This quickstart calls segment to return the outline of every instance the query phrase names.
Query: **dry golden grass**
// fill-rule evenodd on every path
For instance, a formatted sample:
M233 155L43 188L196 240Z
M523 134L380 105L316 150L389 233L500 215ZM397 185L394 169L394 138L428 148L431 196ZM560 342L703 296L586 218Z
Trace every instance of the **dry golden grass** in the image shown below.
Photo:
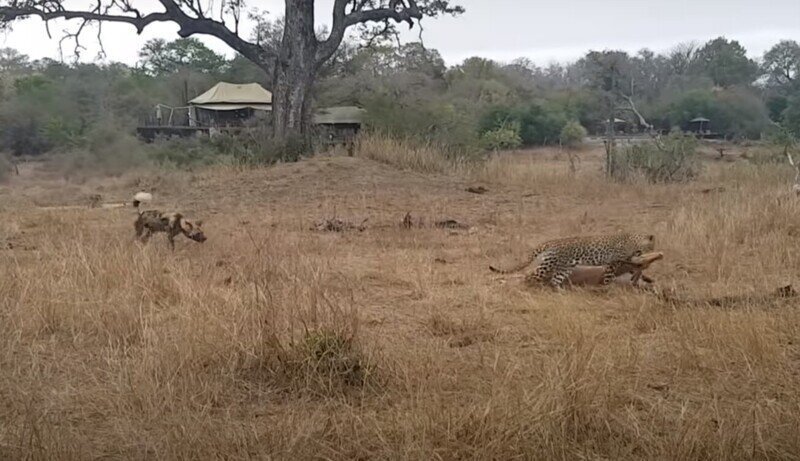
M599 152L587 150L575 176L558 151L542 150L495 157L486 164L457 172L417 159L393 168L392 152L364 154L385 161L331 156L259 170L211 169L197 173L91 180L77 187L48 178L29 167L0 191L0 456L4 459L174 459L800 459L800 313L796 305L745 305L734 308L670 305L651 295L620 290L559 292L526 288L518 278L495 276L487 265L519 258L524 248L552 237L624 230L654 233L666 257L650 271L659 284L693 298L769 291L794 279L800 268L800 204L788 194L792 171L775 166L754 167L744 162L710 163L701 181L686 185L609 184L602 178ZM159 235L147 247L132 243L132 209L43 209L39 206L80 204L87 194L101 192L107 201L125 200L140 188L154 188L157 207L177 208L204 220L209 240L202 245L182 239L173 254ZM475 225L474 232L399 228L406 211L429 219L450 218ZM314 220L335 217L358 222L369 216L366 232L320 233L309 230ZM477 182L490 190L482 196L463 191Z

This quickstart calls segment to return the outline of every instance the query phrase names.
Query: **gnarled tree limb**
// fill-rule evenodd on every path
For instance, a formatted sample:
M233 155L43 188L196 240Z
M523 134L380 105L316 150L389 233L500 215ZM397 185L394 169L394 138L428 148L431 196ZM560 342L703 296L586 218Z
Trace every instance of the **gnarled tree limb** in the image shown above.
M336 0L334 6L332 27L329 37L319 44L316 59L318 63L324 62L331 57L339 46L344 37L345 32L349 27L370 22L382 22L391 20L397 23L406 22L413 28L414 21L422 20L423 13L415 0L391 0L386 8L366 8L369 1ZM347 5L351 5L351 11L347 12Z
M649 124L643 116L637 109L632 97L624 94L620 95L628 102L630 110L638 117L640 124L648 129L651 133L654 125Z
M145 28L156 22L172 22L178 24L180 37L188 37L195 34L210 35L220 39L233 49L269 72L275 57L270 51L243 39L235 32L229 29L223 22L207 17L199 1L195 0L158 0L165 11L143 14L131 5L130 0L99 0L96 6L85 11L64 9L63 2L44 0L13 0L0 7L0 22L9 23L15 20L31 17L38 17L47 22L56 19L72 20L81 18L83 22L78 31L79 33L87 23L94 22L100 23L109 22L128 24L133 25L139 35ZM68 34L69 38L77 39L76 34Z

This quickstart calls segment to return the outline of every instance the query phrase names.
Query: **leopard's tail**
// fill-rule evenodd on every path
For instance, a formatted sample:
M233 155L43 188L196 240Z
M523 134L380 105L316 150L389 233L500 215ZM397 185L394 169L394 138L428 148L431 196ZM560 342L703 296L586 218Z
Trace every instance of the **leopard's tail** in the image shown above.
M543 248L537 248L529 253L529 256L523 261L515 266L511 268L505 269L501 269L490 265L489 268L492 272L503 274L509 274L521 271L532 264L536 259L544 250Z
M132 204L139 214L141 214L139 207L142 202L147 202L151 201L153 197L152 194L145 192L139 192L134 195L133 199Z

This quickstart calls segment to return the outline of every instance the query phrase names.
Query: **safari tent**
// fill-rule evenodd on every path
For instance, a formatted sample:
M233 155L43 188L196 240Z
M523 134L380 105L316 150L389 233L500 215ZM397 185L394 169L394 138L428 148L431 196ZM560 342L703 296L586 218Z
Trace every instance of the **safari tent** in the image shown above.
M702 117L698 117L689 121L689 131L698 134L711 134L710 127L710 120L706 118Z
M351 142L355 136L360 130L366 112L364 109L354 106L339 106L318 109L315 114L313 121L320 138L323 142L336 144L344 142Z
M193 99L189 101L190 115L190 123L194 126L222 127L229 126L241 126L258 112L272 111L272 94L257 83L235 84L224 82L219 82L207 91Z

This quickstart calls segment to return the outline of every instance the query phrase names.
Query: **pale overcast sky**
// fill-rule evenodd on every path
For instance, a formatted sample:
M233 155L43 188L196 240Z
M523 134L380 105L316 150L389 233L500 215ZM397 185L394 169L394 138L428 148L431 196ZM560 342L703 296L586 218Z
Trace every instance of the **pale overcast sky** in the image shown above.
M541 66L553 61L572 61L591 49L621 49L633 52L645 47L661 52L680 42L693 40L702 42L721 35L740 41L755 58L782 38L800 41L800 0L666 0L659 2L644 0L460 0L468 12L460 17L423 21L425 44L439 50L448 64L455 64L468 57L477 55L505 61L525 56ZM137 60L137 52L146 40L155 37L176 38L177 26L156 23L138 37L131 26L106 24L103 30L103 40L109 60L134 64ZM33 58L58 57L58 39L67 22L55 23L50 26L55 38L48 40L43 22L36 18L16 24L13 31L0 36L0 47L13 47ZM281 0L250 0L247 5L279 15L283 9ZM317 24L329 23L332 0L317 0ZM91 60L97 55L93 30L81 38L89 50L84 52L84 60ZM132 4L141 5L143 11L158 9L156 0L133 0ZM225 45L215 39L201 39L213 48L231 56ZM87 0L66 0L67 5L87 4ZM405 35L407 39L414 39L417 29Z

